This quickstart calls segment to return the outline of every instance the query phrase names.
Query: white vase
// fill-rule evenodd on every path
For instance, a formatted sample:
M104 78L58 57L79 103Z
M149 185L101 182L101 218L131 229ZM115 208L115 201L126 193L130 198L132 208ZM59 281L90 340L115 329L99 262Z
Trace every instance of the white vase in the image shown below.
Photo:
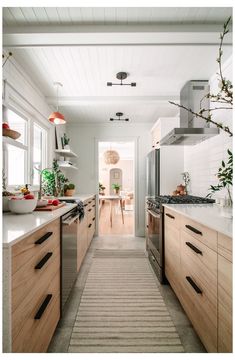
M64 150L70 150L70 146L69 145L65 145L64 148Z

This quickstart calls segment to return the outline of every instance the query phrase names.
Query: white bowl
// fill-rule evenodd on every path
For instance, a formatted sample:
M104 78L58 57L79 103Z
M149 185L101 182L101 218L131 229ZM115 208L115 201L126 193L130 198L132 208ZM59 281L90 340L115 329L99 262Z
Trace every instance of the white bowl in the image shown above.
M37 200L37 207L43 207L47 206L48 202L48 200L46 199L39 199L41 200Z
M18 200L10 199L8 203L10 211L14 213L20 214L31 213L36 207L37 203L37 199L24 199Z
M9 209L9 204L8 204L10 197L8 196L3 196L2 199L2 206L3 212L7 212L11 211Z

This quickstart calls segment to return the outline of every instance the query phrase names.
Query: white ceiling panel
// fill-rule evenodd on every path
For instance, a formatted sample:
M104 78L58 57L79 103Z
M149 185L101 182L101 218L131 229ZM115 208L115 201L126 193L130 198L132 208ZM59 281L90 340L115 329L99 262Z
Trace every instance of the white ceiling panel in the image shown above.
M194 8L180 7L176 8L172 7L166 8L160 7L147 8L141 7L136 8L120 7L93 8L91 7L73 7L69 8L63 7L44 7L33 7L29 8L5 7L3 10L3 16L4 22L8 25L38 25L38 23L43 24L55 25L66 24L122 24L167 23L173 23L177 24L188 23L196 24L213 23L223 23L232 13L232 8L227 8L212 7Z

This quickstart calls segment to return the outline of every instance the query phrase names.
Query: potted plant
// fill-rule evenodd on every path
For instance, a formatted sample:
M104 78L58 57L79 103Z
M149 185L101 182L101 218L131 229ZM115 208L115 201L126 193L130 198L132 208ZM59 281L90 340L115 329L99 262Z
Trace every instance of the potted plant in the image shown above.
M101 195L105 195L104 191L105 189L105 187L101 184L103 183L99 183L99 194Z
M112 184L112 187L117 195L118 195L121 187L121 185L117 184Z
M70 137L69 139L65 133L64 134L64 135L62 139L62 144L64 149L66 150L70 150L69 141L70 143Z
M64 195L67 196L73 196L75 192L75 185L71 183L67 185L66 183L64 186Z

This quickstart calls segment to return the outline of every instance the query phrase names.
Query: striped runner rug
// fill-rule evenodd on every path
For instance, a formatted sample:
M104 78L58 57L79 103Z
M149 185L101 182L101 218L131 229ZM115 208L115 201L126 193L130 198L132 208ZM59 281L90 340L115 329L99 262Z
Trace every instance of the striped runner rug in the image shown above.
M150 268L149 262L144 252L136 250L96 250L81 299L71 337L68 351L80 353L166 353L183 352L184 350L179 337L158 287L155 276Z

